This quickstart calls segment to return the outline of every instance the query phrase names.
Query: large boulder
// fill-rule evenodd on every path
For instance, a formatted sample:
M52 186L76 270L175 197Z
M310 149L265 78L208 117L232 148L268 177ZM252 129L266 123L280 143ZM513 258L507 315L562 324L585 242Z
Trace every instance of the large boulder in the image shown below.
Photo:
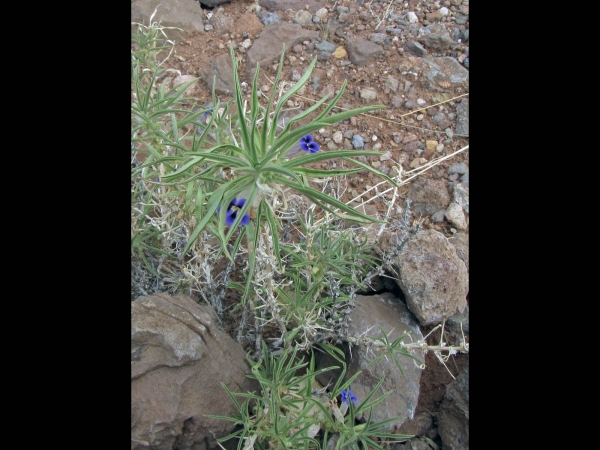
M346 51L347 51L349 60L356 66L363 66L375 58L383 54L383 47L375 43L361 38L355 37L347 40L345 47Z
M229 53L224 53L200 68L200 77L207 85L212 92L214 82L216 93L227 94L233 94L235 88L233 72L233 65L231 57Z
M293 24L282 22L273 22L265 27L248 51L246 55L246 80L249 84L252 83L256 70L257 64L259 64L262 71L268 70L268 66L277 62L281 56L283 44L285 44L285 54L296 45L304 41L318 38L319 34L317 31L307 30L298 24Z
M397 430L405 421L413 419L420 392L420 379L422 370L413 358L396 354L395 357L402 368L404 375L389 356L380 360L369 366L377 356L381 354L382 348L363 345L350 345L345 344L345 349L347 366L346 380L359 371L363 372L352 382L350 389L358 399L357 406L371 393L382 376L386 376L383 383L372 399L377 398L389 391L393 392L379 404L373 408L371 421L378 422L395 417L399 418L387 424L390 430ZM416 342L423 339L418 323L402 301L389 292L384 294L368 296L357 295L348 328L348 335L352 337L369 336L378 338L383 336L380 326L387 335L391 343L405 332L411 334L402 341L405 343ZM324 385L334 385L341 370L331 370L319 375L317 379ZM319 368L335 366L340 364L328 355L318 355L317 364ZM418 349L412 351L413 356L424 362L422 350ZM366 421L368 417L368 410L357 416L357 420Z
M233 422L206 418L206 414L229 416L239 412L219 382L223 382L233 392L255 391L259 388L257 383L246 376L251 373L244 350L238 343L218 327L217 316L210 305L198 304L189 296L160 294L136 298L131 304L132 320L131 337L131 449L159 450L177 448L181 450L203 450L217 445L216 439L229 434L233 429Z
M427 179L423 179L419 178L410 184L407 196L412 202L413 212L421 214L433 214L440 210L446 209L451 201L451 197L445 182L443 180Z
M434 229L419 231L405 240L401 237L395 237L398 242L394 245L394 236L387 236L387 240L383 240L381 244L394 254L390 264L392 273L398 274L396 281L405 296L408 308L417 318L422 326L435 325L456 314L464 311L467 305L467 300L469 277L465 263L459 257L455 248L443 234Z
M454 450L469 450L469 366L466 366L456 379L449 384L446 389L446 393L441 405L438 420L438 431L443 444L443 449Z
M180 39L198 33L204 33L204 26L203 13L199 3L195 0L132 0L131 5L131 21L144 24L149 26L149 20L157 7L156 13L152 20L155 22L160 22L162 26L179 28L181 30L171 29L164 29L165 33L169 39Z

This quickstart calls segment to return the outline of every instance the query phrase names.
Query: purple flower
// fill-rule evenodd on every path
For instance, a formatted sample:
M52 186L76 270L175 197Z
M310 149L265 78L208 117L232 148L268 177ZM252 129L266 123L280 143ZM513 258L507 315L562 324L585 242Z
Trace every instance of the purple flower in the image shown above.
M235 197L229 204L227 208L226 214L225 221L228 226L232 226L236 219L239 211L244 205L247 199L243 199L237 200ZM240 222L240 226L244 226L250 222L250 215L246 212ZM217 208L217 213L219 213L221 209L220 204Z
M299 143L294 146L287 152L285 156L289 157L294 155L301 150L311 153L316 153L320 148L317 142L313 138L310 134L309 134L299 139Z
M349 398L352 402L356 403L357 402L357 398L356 397L352 392L351 390L345 391L347 390L343 390L341 391L342 403L348 403Z
M313 138L313 137L309 134L300 139L300 143L301 149L307 152L312 153L316 153L320 148L318 144Z

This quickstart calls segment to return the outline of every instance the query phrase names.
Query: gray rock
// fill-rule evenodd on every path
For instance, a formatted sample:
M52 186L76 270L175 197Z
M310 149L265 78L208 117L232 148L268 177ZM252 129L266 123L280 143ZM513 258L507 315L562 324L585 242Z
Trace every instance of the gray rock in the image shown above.
M320 78L316 76L312 78L312 86L315 91L319 88L320 82Z
M396 93L398 90L399 85L399 81L397 78L390 76L389 75L385 82L385 87L389 89L393 92Z
M322 51L318 53L317 57L318 61L326 61L330 60L333 56L333 54L329 52L326 52Z
M312 20L312 16L310 12L304 9L297 12L295 13L293 21L296 23L304 27L309 27L311 24Z
M467 165L463 162L459 163L457 163L452 165L447 171L448 174L452 174L457 173L462 175L463 174L467 173L469 170Z
M261 10L258 15L264 25L268 25L274 22L278 22L280 21L280 17L275 13L269 12L262 10Z
M403 98L399 96L395 95L397 96L392 96L390 102L393 108L399 108L403 106Z
M259 387L256 381L247 377L251 372L243 348L218 327L216 314L210 306L197 304L190 296L159 294L136 298L131 305L131 450L178 448L182 450L200 450L217 445L216 439L225 436L234 429L232 422L206 418L205 413L229 416L239 411L220 384L221 381L234 392L258 391Z
M417 179L410 185L407 196L412 202L412 208L414 212L419 214L424 213L429 214L433 214L442 209L446 209L451 201L451 197L445 182L443 180L421 179Z
M364 39L354 37L356 38L349 38L346 43L345 48L348 54L348 58L354 65L361 66L365 65L368 62L378 56L383 54L383 48L380 46L374 43Z
M398 444L394 445L393 450L431 450L432 448L428 443L418 436L409 440L403 444ZM402 433L405 434L413 434L411 433Z
M461 232L454 234L454 235L448 239L451 244L455 247L457 255L465 264L468 272L469 268L469 238L468 234Z
M165 33L169 39L177 40L181 40L196 33L204 33L204 25L202 9L196 0L133 0L131 3L131 21L149 25L149 20L158 4L160 5L152 21L161 22L161 26L181 28L181 30L170 29L166 29Z
M443 121L446 120L446 116L445 114L440 112L435 115L434 115L432 119L434 123L439 124Z
M458 312L463 312L467 304L466 297L468 290L468 274L465 264L458 256L455 249L445 236L436 230L431 229L419 231L406 242L398 254L392 261L393 270L400 275L396 281L406 297L407 306L423 326L434 325L440 323Z
M469 98L463 98L456 108L457 113L457 117L456 134L464 135L469 136Z
M375 90L371 88L362 88L360 91L360 98L368 102L368 101L372 101L377 99L377 94Z
M461 206L465 212L465 213L469 214L469 184L467 180L466 182L462 182L455 185L453 193L453 201Z
M464 230L468 228L468 226L463 209L458 203L451 202L446 210L445 215L447 219L452 225L460 230Z
M468 335L469 331L469 308L468 303L466 307L462 313L458 313L452 316L448 319L446 323L448 332L453 334L455 342L461 342L463 334Z
M328 41L324 40L323 40L315 46L316 49L320 51L324 51L332 53L337 49L336 45Z
M213 83L215 83L215 89L217 93L221 93L230 94L234 92L234 85L233 66L230 54L229 53L225 53L216 58L215 60L200 68L199 73L202 79L207 85L212 93ZM216 75L216 81L214 78Z
M214 27L215 33L221 34L230 33L234 30L234 19L229 15L225 12L223 8L218 8L214 13L210 21Z
M338 21L341 25L342 24L348 21L350 17L350 14L348 13L340 13L338 17ZM342 30L342 28L340 26L337 31L338 31ZM337 34L337 32L336 31L336 36ZM339 36L342 37L344 36Z
M449 33L446 29L443 24L439 23L435 23L426 27L427 32L423 34L423 36L418 40L426 47L441 51L444 51L450 49L454 43Z
M469 450L469 366L467 365L455 380L454 380L447 386L444 398L441 404L438 419L438 432L443 444L443 449L454 450Z
M357 406L362 402L385 374L385 379L379 391L375 393L373 399L378 397L385 392L392 391L390 395L372 410L371 421L376 422L399 416L398 420L391 422L388 426L390 430L400 427L404 422L414 418L420 390L420 379L422 370L416 365L414 359L397 354L397 359L405 374L404 376L390 358L383 358L368 368L377 355L362 346L351 346L351 351L345 346L346 361L349 361L346 380L359 371L363 371L351 384L350 389L358 399ZM375 337L382 337L381 326L386 333L390 333L389 338L391 342L404 333L410 333L411 338L405 338L404 343L420 341L423 337L415 318L401 301L390 292L379 295L367 296L357 295L348 330L349 336L357 336L364 334ZM337 380L336 376L340 372L327 371L317 378L324 385ZM318 367L327 367L338 364L328 358L321 358ZM416 349L412 355L424 362L422 351ZM366 421L368 415L368 410L356 417L361 421Z
M278 61L281 55L283 43L285 47L286 54L296 45L305 40L309 40L312 38L318 38L319 33L316 31L306 30L297 24L291 24L283 22L277 22L269 24L265 27L246 54L246 79L252 81L258 62L263 70L268 66Z
M369 40L370 41L377 44L389 44L389 39L386 33L374 33L370 35Z
M353 135L352 138L352 146L355 148L363 148L364 146L364 141L361 135Z
M404 50L418 57L422 57L424 55L429 53L427 51L419 42L411 40L409 40L403 45Z
M410 110L418 108L418 107L417 103L413 100L408 100L404 103L404 107L407 109L411 109Z
M426 56L421 58L422 68L422 73L424 74L427 84L423 84L424 88L428 86L433 89L440 89L444 90L453 87L460 87L466 89L469 87L469 71L459 63L455 58L449 57L436 57Z
M445 214L446 210L444 209L442 209L436 212L437 213L432 214L431 219L432 222L435 223L443 222L445 218Z
M433 418L430 413L423 411L416 414L413 419L405 422L397 431L397 433L402 434L409 434L419 436L425 436L428 431L433 427Z
M457 13L456 16L455 23L458 25L465 25L468 20L468 15L460 14L462 13Z
M309 6L307 10L310 14L316 14L317 11L325 7L325 2L321 2L316 0L304 0L300 1L296 0L259 0L259 5L264 8L270 11L285 11L289 9L293 11L306 10L305 6Z
M404 32L403 28L397 28L389 26L386 29L387 32L393 35L398 36L402 35Z

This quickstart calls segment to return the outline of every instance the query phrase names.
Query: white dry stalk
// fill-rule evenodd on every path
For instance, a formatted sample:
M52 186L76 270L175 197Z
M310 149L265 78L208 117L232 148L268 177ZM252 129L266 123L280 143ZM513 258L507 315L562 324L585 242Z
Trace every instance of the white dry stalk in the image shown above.
M380 19L378 15L373 12L371 8L371 4L373 3L373 0L368 4L368 8L373 17L378 21L377 26L376 24L375 30L377 30L380 26L389 16L393 10L393 8L390 12L390 8L394 0L390 0L390 1L384 14L383 13L383 18Z
M464 151L468 150L469 146L468 145L451 154L437 158L418 168L405 172L405 174L413 174L405 180L401 180L401 171L398 176L392 179L397 182L398 185L401 186L407 183L411 180L422 174L436 165L447 159L449 159ZM348 201L347 204L357 201L371 191L375 189L378 195L362 201L361 205L368 203L378 197L397 188L389 188L379 194L377 187L388 182L384 180L376 185Z
M455 378L448 368L445 363L449 357L458 353L469 353L469 346L465 338L461 322L461 328L462 340L459 346L448 346L443 341L443 329L445 321L435 327L424 337L420 341L408 343L401 342L398 347L408 350L412 353L413 350L422 350L424 354L428 351L433 351L435 355L444 366L453 378ZM349 336L345 339L352 345L356 345L363 346L366 350L367 354L373 350L384 351L386 346L384 342L372 336L366 335L372 327L367 330L358 336ZM442 326L442 332L439 345L429 345L426 341L431 334ZM424 370L424 365L420 366L416 366ZM443 355L442 352L448 352L448 355ZM389 337L391 331L386 335ZM410 333L408 337L412 340Z
M178 30L183 32L182 28L174 27L168 27L162 26L160 21L156 22L153 22L154 17L156 14L158 9L161 4L158 4L149 19L149 25L147 26L136 22L132 22L132 25L137 25L139 31L145 30L145 34L149 34L150 30L156 30L160 33L165 37L165 43L171 44L171 48L166 58L162 62L158 64L159 67L167 61L170 57L174 49L175 42L169 39L164 30Z
M384 121L399 126L407 128L411 128L419 130L425 132L433 133L435 132L440 133L440 131L438 130L429 129L407 124L402 122L398 122L398 121L365 113L361 113L360 116L369 117L380 121ZM441 102L436 103L432 105L426 106L422 108L414 110L399 116L401 118L407 116L413 115L421 111L423 111L436 106L441 105L466 96L469 96L469 93L465 93ZM306 100L315 104L317 100L294 93L293 96ZM350 108L345 108L336 105L335 109L339 109L346 112ZM464 136L455 134L454 136Z
M277 301L275 295L276 288L281 287L274 281L273 276L276 272L278 266L277 259L274 253L273 237L267 232L266 225L262 227L262 231L259 236L258 242L255 242L256 268L253 281L254 291L257 297L263 303L255 308L255 310L264 310L270 317L270 319L258 318L262 323L263 327L271 321L275 322L284 335L287 330L281 306Z

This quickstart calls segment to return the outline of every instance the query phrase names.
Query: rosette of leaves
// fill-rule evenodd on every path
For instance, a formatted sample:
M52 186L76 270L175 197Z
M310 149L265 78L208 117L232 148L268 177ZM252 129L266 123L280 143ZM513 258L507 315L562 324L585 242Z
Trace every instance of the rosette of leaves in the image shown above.
M273 196L280 195L285 203L284 189L289 188L303 195L317 206L338 216L361 222L379 221L310 186L309 181L315 177L348 175L365 169L396 185L391 178L355 158L362 156L379 156L383 152L356 150L317 151L290 158L286 155L300 140L316 130L327 127L356 115L383 108L381 104L332 113L346 86L345 80L336 96L327 104L330 94L290 119L281 129L279 118L283 106L309 79L317 61L315 57L299 81L274 102L282 72L285 47L283 47L273 88L265 107L259 101L257 84L260 65L256 68L249 105L243 100L234 50L230 47L233 68L235 93L233 101L236 105L228 115L213 109L208 127L204 124L202 137L191 136L191 149L181 143L173 142L178 154L158 159L153 163L163 163L166 168L160 181L173 186L180 186L177 191L186 196L187 212L192 212L197 222L183 253L188 251L203 230L209 229L222 243L219 253L224 252L232 261L245 235L248 241L248 274L254 273L255 253L252 249L258 239L262 224L266 224L270 230L275 255L282 270L278 233L281 223L272 205ZM227 120L231 135L227 142L216 142L205 139L210 127ZM355 167L348 169L321 170L308 167L313 163L341 158ZM233 224L226 222L233 200L244 199L243 206L236 212ZM249 213L253 220L243 227L239 224ZM173 114L172 129L181 127ZM251 275L246 284L245 296L250 291ZM298 124L311 116L315 116L305 125ZM228 244L236 232L237 237L229 249ZM213 87L213 105L220 103L216 100ZM193 123L196 116L184 119Z

